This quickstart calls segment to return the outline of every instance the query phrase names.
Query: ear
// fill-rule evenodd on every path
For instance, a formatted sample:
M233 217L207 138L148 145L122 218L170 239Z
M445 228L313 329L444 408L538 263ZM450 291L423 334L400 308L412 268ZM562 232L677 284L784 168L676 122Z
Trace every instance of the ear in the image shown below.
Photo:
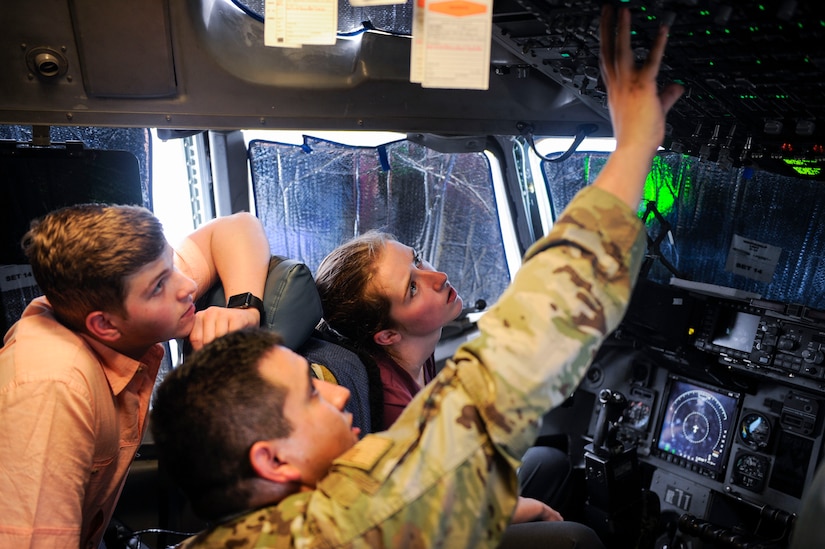
M93 311L87 315L85 325L88 332L96 338L105 342L115 342L121 337L121 333L115 324L111 322L109 314L101 311Z
M277 441L269 440L271 441L258 441L254 443L250 449L249 454L250 463L253 469L259 477L274 482L282 484L294 482L299 482L301 477L299 470L291 465L281 460L278 456L278 448Z
M401 334L395 330L388 329L384 329L374 334L373 339L375 343L381 346L385 346L392 345L399 342L401 339Z

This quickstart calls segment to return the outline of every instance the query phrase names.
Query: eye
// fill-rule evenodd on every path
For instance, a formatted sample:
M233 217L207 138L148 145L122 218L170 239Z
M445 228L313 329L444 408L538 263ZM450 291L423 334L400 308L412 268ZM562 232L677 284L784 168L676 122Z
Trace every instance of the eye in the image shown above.
M417 284L415 281L411 281L410 284L410 297L414 297L416 295L417 291Z
M152 291L152 295L159 295L163 290L165 285L166 279L165 277L160 279Z
M413 251L413 264L417 267L418 267L422 264L422 260L420 255L417 251Z

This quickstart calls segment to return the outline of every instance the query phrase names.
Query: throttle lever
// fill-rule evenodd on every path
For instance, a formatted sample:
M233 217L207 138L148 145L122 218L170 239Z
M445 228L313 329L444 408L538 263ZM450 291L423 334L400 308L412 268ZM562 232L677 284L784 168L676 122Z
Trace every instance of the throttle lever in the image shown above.
M611 427L617 422L628 403L627 399L622 393L608 389L602 389L599 394L599 400L601 407L597 421L592 446L595 453L604 455L614 453L612 449L605 444L608 442Z

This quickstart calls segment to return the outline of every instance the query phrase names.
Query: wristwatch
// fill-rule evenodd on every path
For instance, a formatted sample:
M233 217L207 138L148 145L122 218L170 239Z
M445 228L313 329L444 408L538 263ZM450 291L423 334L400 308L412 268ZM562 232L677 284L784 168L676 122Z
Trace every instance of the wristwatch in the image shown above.
M252 293L247 291L246 293L238 294L231 296L228 301L226 307L229 308L238 308L245 309L253 307L259 311L260 315L260 324L262 325L266 322L266 318L263 301Z

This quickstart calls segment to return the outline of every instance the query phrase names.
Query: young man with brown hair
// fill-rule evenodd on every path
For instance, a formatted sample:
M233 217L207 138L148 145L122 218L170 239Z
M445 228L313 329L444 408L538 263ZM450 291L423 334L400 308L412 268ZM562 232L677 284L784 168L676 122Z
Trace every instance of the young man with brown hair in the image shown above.
M0 354L0 483L0 547L70 547L97 548L113 512L128 469L146 431L150 398L164 351L161 343L173 338L189 338L195 349L232 330L261 324L260 310L214 307L195 313L194 299L220 280L228 296L247 292L262 297L270 255L269 246L261 224L251 214L238 214L214 220L191 234L176 252L166 242L160 222L146 208L85 203L60 209L33 223L22 244L44 296L33 300L6 336Z

